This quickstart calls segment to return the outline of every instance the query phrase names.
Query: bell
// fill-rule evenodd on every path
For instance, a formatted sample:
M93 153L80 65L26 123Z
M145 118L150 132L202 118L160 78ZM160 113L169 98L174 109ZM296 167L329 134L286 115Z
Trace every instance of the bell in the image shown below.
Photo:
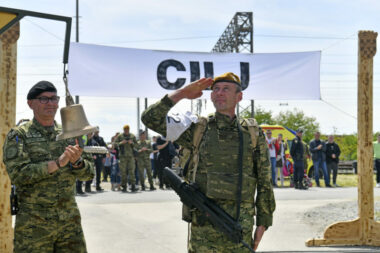
M63 130L61 134L57 135L56 140L61 140L86 135L100 130L98 127L90 126L87 119L82 105L80 104L73 104L68 106L61 108L60 112L61 114L62 126Z

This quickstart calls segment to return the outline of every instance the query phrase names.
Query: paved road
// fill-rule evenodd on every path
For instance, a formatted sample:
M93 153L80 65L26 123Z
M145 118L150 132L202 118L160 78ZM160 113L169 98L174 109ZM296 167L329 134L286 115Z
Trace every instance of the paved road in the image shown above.
M89 253L110 253L129 252L143 253L147 252L164 253L177 253L186 252L187 230L187 223L181 221L181 204L176 194L169 190L159 190L152 192L126 193L108 191L85 197L76 197L82 216L82 222ZM302 213L314 207L321 206L328 204L357 199L357 188L312 188L307 191L301 191L287 188L275 189L277 206L274 218L274 225L266 232L259 248L259 252L324 252L328 251L339 252L380 252L380 248L354 247L321 247L309 248L304 245L306 240L317 236L315 229L306 224L302 217ZM375 189L375 196L380 196L380 189Z

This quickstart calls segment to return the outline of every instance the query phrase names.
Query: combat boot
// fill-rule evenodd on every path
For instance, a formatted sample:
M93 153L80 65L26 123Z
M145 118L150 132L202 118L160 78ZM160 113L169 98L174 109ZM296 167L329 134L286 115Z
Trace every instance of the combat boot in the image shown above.
M150 186L150 190L152 191L156 190L156 189L153 185L152 183Z
M143 192L144 190L145 192L145 185L144 184L141 186Z
M297 182L295 182L295 189L301 189L299 187L299 183Z
M133 192L137 192L137 188L136 188L135 184L132 184L131 191Z
M77 191L77 195L85 195L85 194L82 189L81 189Z
M127 186L125 185L120 186L122 187L122 192L125 193L127 192Z
M89 193L93 192L91 190L91 185L87 185L87 183L85 187L85 192Z

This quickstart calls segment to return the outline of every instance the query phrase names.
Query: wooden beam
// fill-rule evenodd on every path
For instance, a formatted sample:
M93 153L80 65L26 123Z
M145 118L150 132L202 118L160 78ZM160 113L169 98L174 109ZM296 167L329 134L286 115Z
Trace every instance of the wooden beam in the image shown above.
M0 158L0 227L0 252L9 253L13 252L13 238L12 217L10 211L10 197L11 183L2 160L3 160L3 151L2 147L4 143L7 134L11 127L15 126L16 106L16 82L17 60L17 41L19 37L19 22L0 35L0 106Z
M352 221L339 222L331 225L325 230L323 239L311 239L306 242L306 246L339 245L359 245L380 246L380 224L374 220L373 163L373 146L372 142L373 136L373 58L376 53L376 43L377 33L372 31L359 31L358 72L358 147L357 151L358 169L358 198L359 218Z

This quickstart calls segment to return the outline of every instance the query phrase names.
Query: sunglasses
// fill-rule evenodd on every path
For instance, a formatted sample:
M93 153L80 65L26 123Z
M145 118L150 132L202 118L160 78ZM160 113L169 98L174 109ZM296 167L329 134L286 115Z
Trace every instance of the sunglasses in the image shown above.
M55 96L51 97L42 96L35 99L37 99L42 104L46 104L50 101L54 104L58 104L58 103L60 99L60 97L59 96Z

